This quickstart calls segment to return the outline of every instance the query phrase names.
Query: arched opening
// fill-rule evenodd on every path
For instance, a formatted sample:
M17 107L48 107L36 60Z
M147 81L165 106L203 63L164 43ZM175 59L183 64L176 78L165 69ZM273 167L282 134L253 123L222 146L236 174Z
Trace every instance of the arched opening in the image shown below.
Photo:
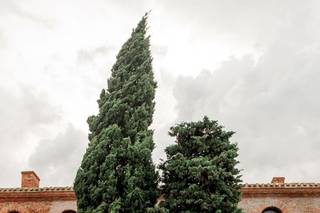
M269 207L265 209L264 209L262 213L281 213L283 212L279 209L275 207Z
M76 211L72 210L65 210L61 213L76 213Z
M18 213L20 212L13 210L15 211L10 211L7 213Z

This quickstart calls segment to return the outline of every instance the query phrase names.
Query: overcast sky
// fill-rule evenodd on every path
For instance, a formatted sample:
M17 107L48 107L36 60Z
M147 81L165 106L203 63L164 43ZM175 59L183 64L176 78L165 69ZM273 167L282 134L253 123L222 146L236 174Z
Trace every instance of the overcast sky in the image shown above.
M87 117L97 112L96 101L101 90L105 87L117 52L129 36L132 29L146 11L152 10L149 21L155 75L158 84L154 122L156 148L154 152L154 162L165 156L163 150L167 145L173 143L174 139L167 136L168 127L180 121L200 120L205 114L221 123L228 130L236 131L233 141L238 143L240 150L239 160L244 182L269 182L273 176L285 176L289 182L320 182L320 0L280 0L158 0L133 1L129 0L70 0L60 1L38 0L0 0L0 187L15 187L20 185L20 170L35 170L40 177L42 186L72 185L74 176L86 147L88 130L86 122Z

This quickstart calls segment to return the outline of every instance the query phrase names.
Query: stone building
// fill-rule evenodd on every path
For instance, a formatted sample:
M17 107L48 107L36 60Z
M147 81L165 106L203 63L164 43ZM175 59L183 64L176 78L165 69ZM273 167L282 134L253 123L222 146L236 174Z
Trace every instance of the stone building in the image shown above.
M274 177L271 183L263 184L244 184L241 189L242 193L242 198L239 206L247 213L320 213L320 184L312 183L285 183L284 177ZM76 197L72 187L39 187L39 178L34 171L25 171L21 173L21 187L17 188L0 188L0 213L76 213ZM161 202L162 198L159 198L159 202Z
M40 178L32 171L22 171L21 174L21 187L17 188L0 188L0 213L76 213L76 198L72 187L39 187Z

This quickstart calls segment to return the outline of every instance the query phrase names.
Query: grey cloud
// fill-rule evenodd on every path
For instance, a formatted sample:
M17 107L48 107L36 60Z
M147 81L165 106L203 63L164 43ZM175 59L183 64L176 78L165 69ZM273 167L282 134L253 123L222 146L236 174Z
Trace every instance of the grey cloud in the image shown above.
M241 166L244 170L244 179L250 181L268 181L272 175L284 175L296 181L320 178L317 168L320 163L316 156L319 151L319 99L317 95L319 78L319 37L319 1L312 0L303 3L299 0L271 0L267 1L243 0L236 1L232 0L221 1L213 0L194 1L169 0L171 1L139 1L139 3L130 1L106 1L105 5L100 2L93 2L94 10L105 15L80 19L82 13L87 11L86 2L74 10L64 3L57 6L65 9L59 14L51 13L59 25L53 31L66 30L76 36L77 25L73 25L73 18L79 17L80 29L85 31L91 21L97 24L107 22L101 29L107 37L113 27L120 33L123 24L133 26L150 5L154 5L154 10L151 14L150 27L159 33L151 36L161 44L168 42L167 47L152 45L156 75L158 82L154 128L157 147L154 154L155 158L164 157L163 149L174 140L167 135L168 129L176 115L171 108L176 104L177 122L183 120L197 120L207 113L212 119L217 119L229 129L237 131L234 140L239 142ZM42 130L49 126L53 126L62 119L69 119L67 115L61 118L59 110L43 95L34 92L26 87L12 91L0 87L0 152L1 158L0 167L3 172L0 177L1 186L14 184L13 177L17 177L14 183L19 183L17 174L24 165L20 156L21 150L28 149L28 144L24 140L32 138L47 138L40 141L28 163L38 171L45 185L71 184L77 162L79 162L87 139L83 132L71 126L55 138L50 138ZM94 103L100 88L104 87L118 47L123 41L118 42L115 49L106 46L81 50L77 53L75 72L70 75L69 71L73 69L74 61L68 56L73 45L68 46L57 56L64 60L49 62L49 77L55 75L55 69L61 73L59 84L48 85L48 91L60 95L65 100L79 102L78 93L86 100L79 103ZM248 40L261 53L261 57L248 55L242 58L230 58L218 69L211 71L205 70L195 77L173 77L176 69L163 74L163 69L168 69L164 64L173 60L167 54L175 41L171 39L171 35L163 35L162 29L168 27L174 35L175 30L186 27L190 44L210 44L214 39L223 37L226 41L246 46ZM42 11L41 6L51 6L47 2L37 8L37 1L34 8L40 11L31 11L23 2L0 0L0 11L1 21L10 21L18 17L18 23L34 23L41 26L56 26L50 18L38 16ZM25 62L27 70L36 70L44 64L36 62ZM11 40L11 34L24 33L19 28L3 32L7 39ZM96 110L96 106L82 104L82 110L89 113ZM31 81L12 71L12 75L21 81ZM31 78L37 78L45 76L40 68ZM194 60L201 61L202 53L194 52ZM174 93L176 100L172 97L172 84L175 84ZM25 43L33 39L21 36ZM94 39L89 32L88 39ZM6 66L1 70L11 70ZM206 65L207 69L211 70L210 65ZM21 68L17 65L12 70ZM40 28L29 28L34 31ZM117 35L122 39L128 38ZM59 131L64 128L58 126ZM113 20L108 18L119 17ZM80 40L84 37L74 38Z
M15 1L11 1L1 0L0 3L0 15L13 14L14 14L18 17L25 20L31 21L31 22L45 27L50 28L54 27L55 23L52 19L38 15L34 14L34 11L29 11L23 7L23 4L19 3L18 3Z
M162 57L166 55L168 50L168 47L166 46L157 45L153 45L151 48L153 55L156 55Z
M155 148L152 155L153 161L158 166L161 161L162 160L166 159L166 155L164 151L166 147L172 144L174 140L173 138L169 136L168 132L170 127L174 125L173 121L172 123L169 123L164 126L158 128L154 130L154 138Z
M29 146L26 140L31 137L40 136L46 132L45 129L46 127L54 124L60 117L59 109L51 105L45 94L38 94L30 89L21 86L15 89L11 89L0 87L0 98L1 102L0 107L0 118L1 116L0 125L0 154L1 158L0 165L1 171L0 181L3 187L12 184L14 179L17 185L19 176L16 173L18 168L18 171L24 168L23 158L22 154L24 149L28 150Z
M211 73L204 71L196 77L180 77L177 81L174 91L175 96L177 100L178 120L192 120L199 119L205 114L218 120L228 128L237 132L234 138L239 144L241 166L244 170L244 179L250 181L267 181L274 175L283 175L296 180L316 180L320 177L320 173L314 163L320 164L318 156L320 135L320 110L319 87L320 75L318 69L320 65L319 59L320 51L301 51L302 45L294 45L282 41L274 44L263 54L257 63L249 56L239 59L233 58L224 63L221 68ZM309 168L305 165L314 165Z
M151 128L154 129L154 141L156 145L153 154L153 159L155 163L159 163L159 159L165 159L165 155L164 150L166 147L172 143L172 138L169 137L168 132L169 128L174 124L175 119L174 106L175 100L172 91L176 80L172 73L166 71L161 68L156 74L157 86L155 100L156 104L155 107L154 120Z
M145 12L149 12L147 11L151 9L145 9L148 8L148 3L150 3L149 1L143 0L132 2L134 1L128 0L124 0L122 1L112 1L113 4L117 6L120 10L125 10L140 16L144 14ZM109 2L110 4L110 1Z
M6 40L4 35L2 31L0 29L0 49L6 47Z
M28 11L21 8L15 8L15 11L14 11L17 15L23 19L25 19L37 24L41 26L49 28L53 28L55 25L55 21L48 18L43 17L35 15Z
M264 47L260 49L261 55L258 59L252 55L248 55L241 58L231 58L223 63L221 67L212 72L202 71L197 77L179 77L174 88L174 95L177 101L178 121L187 120L198 120L205 114L219 121L228 128L237 132L233 139L239 143L240 151L240 167L244 169L244 180L250 182L268 182L272 176L283 175L293 181L319 181L320 173L317 168L320 162L318 155L320 148L319 142L320 138L320 112L319 85L320 75L318 71L320 52L320 31L317 27L320 23L317 11L320 3L313 1L303 4L293 1L267 1L263 2L241 1L228 6L228 0L220 5L216 7L211 6L205 7L212 9L212 17L216 15L215 11L224 7L219 13L224 13L234 20L241 28L238 34L252 32L256 43L264 43ZM222 24L229 23L229 19L220 14ZM218 28L237 33L235 29L227 28ZM249 25L253 29L248 29Z
M77 63L90 63L94 62L94 59L99 56L105 56L109 53L114 51L114 47L110 46L100 46L102 47L98 47L91 49L82 49L78 51L77 56Z
M29 159L29 164L31 168L34 168L42 179L42 185L68 185L72 184L77 170L79 166L87 144L87 136L82 130L76 129L73 125L69 124L69 125L64 132L58 134L55 138L43 140L39 142L35 150L31 155Z
M156 3L166 11L166 16L177 22L182 26L189 27L191 30L192 37L211 38L219 34L229 38L239 38L250 41L269 42L278 37L279 31L285 27L297 26L293 32L298 32L304 28L317 26L314 22L314 17L318 12L320 8L320 2L316 0L312 0L302 3L298 0L284 0L280 1L274 0L265 1L243 0L236 1L232 0L218 1L220 0L205 0L201 1L191 0L186 1L182 0L177 0L173 1L167 0Z

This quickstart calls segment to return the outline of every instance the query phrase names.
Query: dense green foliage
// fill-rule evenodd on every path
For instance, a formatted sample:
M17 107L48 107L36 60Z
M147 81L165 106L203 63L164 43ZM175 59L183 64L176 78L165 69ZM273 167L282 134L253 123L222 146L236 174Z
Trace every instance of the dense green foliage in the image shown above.
M73 186L77 195L78 213L115 212L145 212L147 208L153 207L158 195L157 190L158 176L151 158L151 154L154 148L153 137L153 131L148 128L151 123L154 110L154 100L156 84L152 69L152 57L151 57L149 36L146 36L147 24L147 15L145 15L133 31L130 38L125 42L117 56L116 61L112 68L112 73L108 83L107 90L102 90L98 103L99 109L98 115L89 117L88 122L90 131L89 138L90 142L79 169Z
M170 146L166 148L167 160L159 166L163 171L163 192L165 196L165 201L160 205L172 212L202 212L231 213L242 212L237 207L240 197L240 178L239 171L235 166L239 163L236 159L238 149L236 144L229 141L234 132L225 131L216 121L212 121L205 117L203 121L186 123L183 123L171 128L169 134L176 137L176 144Z

